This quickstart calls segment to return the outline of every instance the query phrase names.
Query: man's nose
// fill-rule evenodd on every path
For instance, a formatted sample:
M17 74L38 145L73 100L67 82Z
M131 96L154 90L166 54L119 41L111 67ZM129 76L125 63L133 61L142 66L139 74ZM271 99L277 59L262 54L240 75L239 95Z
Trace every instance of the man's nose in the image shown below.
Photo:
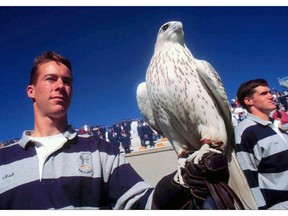
M268 93L268 95L270 99L274 99L274 97L272 93L270 93L272 92Z
M63 89L65 85L64 86L64 81L60 78L58 78L56 84L56 88L59 89Z

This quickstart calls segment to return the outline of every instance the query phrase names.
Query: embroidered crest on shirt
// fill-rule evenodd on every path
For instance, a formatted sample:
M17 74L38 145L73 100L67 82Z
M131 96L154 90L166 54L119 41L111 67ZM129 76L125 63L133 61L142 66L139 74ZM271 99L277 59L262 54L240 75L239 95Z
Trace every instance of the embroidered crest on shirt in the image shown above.
M80 165L79 170L80 172L85 174L89 174L93 172L92 157L92 156L90 152L84 152L80 154Z

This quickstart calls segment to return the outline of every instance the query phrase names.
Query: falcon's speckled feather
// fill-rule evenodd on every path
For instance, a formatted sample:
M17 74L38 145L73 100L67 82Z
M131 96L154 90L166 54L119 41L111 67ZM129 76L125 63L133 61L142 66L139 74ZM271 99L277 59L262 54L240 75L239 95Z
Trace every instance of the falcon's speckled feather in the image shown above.
M137 100L139 108L144 117L151 126L153 128L163 132L167 137L178 154L183 150L193 151L201 149L205 145L206 150L211 144L220 145L227 155L231 154L234 142L234 132L231 120L231 115L227 96L224 87L218 74L208 62L194 58L192 54L186 46L184 40L183 26L181 22L172 21L164 24L159 30L155 46L155 50L146 73L146 82L139 85L137 91Z

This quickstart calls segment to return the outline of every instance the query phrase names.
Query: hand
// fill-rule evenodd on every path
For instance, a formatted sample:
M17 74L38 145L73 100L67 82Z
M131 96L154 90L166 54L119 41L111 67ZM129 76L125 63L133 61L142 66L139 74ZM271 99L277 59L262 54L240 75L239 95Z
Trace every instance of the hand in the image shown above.
M192 162L187 162L184 169L183 180L190 189L191 194L197 199L204 201L210 194L207 186L206 182L211 183L217 183L221 182L228 183L229 175L227 158L224 155L217 153L210 152L203 155L202 159L196 164Z
M187 162L185 166L185 168L183 176L183 180L186 185L187 186L188 186L193 197L194 197L201 200L205 200L209 194L209 192L208 190L204 179L206 178L206 170L205 166L201 163L197 164L195 164L192 162Z

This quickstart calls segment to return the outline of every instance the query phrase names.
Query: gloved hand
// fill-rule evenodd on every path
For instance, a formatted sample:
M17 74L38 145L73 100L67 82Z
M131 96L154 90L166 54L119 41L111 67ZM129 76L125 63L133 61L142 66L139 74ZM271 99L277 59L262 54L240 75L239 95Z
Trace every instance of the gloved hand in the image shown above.
M191 194L197 199L199 199L203 201L208 197L209 193L207 186L205 182L206 174L206 169L205 164L202 163L202 160L199 164L195 164L192 162L186 162L185 169L183 170L182 168L183 175L182 173L183 180L187 187L189 187Z
M229 177L228 163L226 157L221 154L211 152L204 154L201 160L198 164L191 162L187 162L185 166L185 170L183 175L183 179L186 184L190 189L191 194L196 198L201 200L205 200L209 195L209 191L205 182L206 181L209 183L216 183L221 182L228 183Z

